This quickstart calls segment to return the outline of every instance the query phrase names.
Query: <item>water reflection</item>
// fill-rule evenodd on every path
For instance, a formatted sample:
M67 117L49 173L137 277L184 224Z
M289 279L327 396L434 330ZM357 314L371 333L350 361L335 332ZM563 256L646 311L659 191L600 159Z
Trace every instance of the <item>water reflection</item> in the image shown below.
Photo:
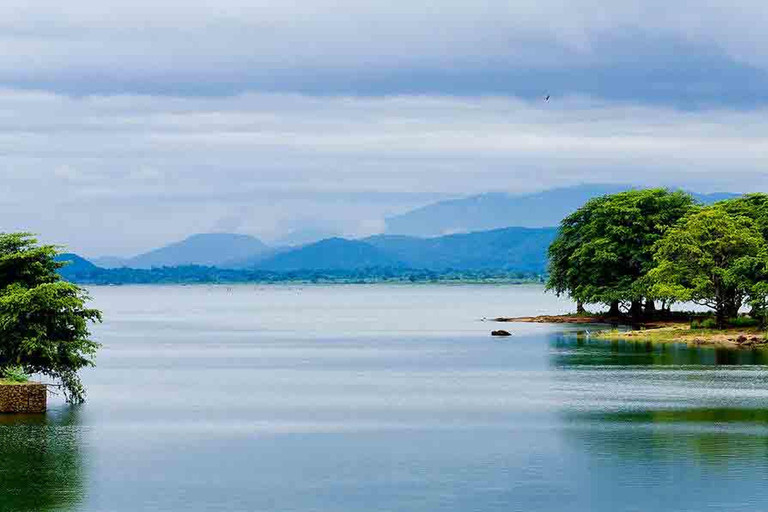
M589 413L572 412L565 415L572 428L567 430L579 445L587 447L593 455L604 457L606 454L639 462L655 462L679 459L719 466L727 466L736 462L761 473L768 471L768 410L739 408L694 408L675 410L655 410Z
M552 336L550 340L550 364L558 371L557 388L565 397L561 411L567 439L611 468L623 460L659 468L666 462L677 464L700 463L713 467L743 465L760 474L768 473L768 409L764 408L768 389L764 365L768 364L768 351L692 346L684 344L657 344L633 340L598 340L566 333Z
M549 342L552 350L551 364L559 368L579 366L645 366L668 365L702 365L706 366L727 365L768 365L768 348L750 350L722 347L703 347L669 343L665 344L634 340L605 340L589 339L579 334L554 334Z
M81 503L84 493L84 479L77 408L69 407L43 415L0 415L0 510L24 511L57 510L72 510Z

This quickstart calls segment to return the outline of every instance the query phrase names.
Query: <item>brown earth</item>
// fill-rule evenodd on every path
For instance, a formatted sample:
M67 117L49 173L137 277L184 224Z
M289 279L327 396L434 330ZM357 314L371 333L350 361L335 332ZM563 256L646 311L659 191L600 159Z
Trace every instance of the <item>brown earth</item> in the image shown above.
M720 330L712 329L691 329L689 321L683 320L645 322L634 329L623 331L614 329L596 330L591 337L609 340L633 340L663 343L685 343L695 345L709 345L751 349L761 347L768 347L768 340L763 332L756 328L729 328ZM603 316L559 315L554 316L544 315L529 317L501 317L493 320L500 322L540 323L561 324L603 324L628 326L629 322L626 318L611 318Z

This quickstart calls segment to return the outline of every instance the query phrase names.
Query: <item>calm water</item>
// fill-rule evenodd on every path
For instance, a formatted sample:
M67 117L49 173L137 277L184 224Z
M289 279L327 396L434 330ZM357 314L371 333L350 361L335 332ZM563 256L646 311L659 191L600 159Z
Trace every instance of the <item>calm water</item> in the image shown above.
M0 416L0 510L173 511L567 511L768 510L768 356L761 352L738 352L591 341L562 326L509 325L516 335L500 340L488 335L497 324L481 322L483 316L556 313L571 307L534 287L496 286L353 286L120 287L91 289L107 320L96 332L104 346L95 369L84 374L91 398L85 406L71 409L55 399L46 417Z

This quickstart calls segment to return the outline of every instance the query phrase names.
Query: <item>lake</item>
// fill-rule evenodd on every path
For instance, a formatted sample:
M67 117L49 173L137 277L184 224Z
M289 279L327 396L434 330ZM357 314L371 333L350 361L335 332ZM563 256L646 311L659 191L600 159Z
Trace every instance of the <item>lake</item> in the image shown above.
M494 339L488 333L501 325L481 320L485 317L562 313L574 307L534 286L468 285L263 286L93 287L90 292L106 317L94 335L104 345L95 368L83 373L90 397L84 406L70 407L54 396L45 417L0 415L0 510L147 511L572 511L753 511L768 509L768 358L764 352L593 341L576 327L504 323L514 336Z

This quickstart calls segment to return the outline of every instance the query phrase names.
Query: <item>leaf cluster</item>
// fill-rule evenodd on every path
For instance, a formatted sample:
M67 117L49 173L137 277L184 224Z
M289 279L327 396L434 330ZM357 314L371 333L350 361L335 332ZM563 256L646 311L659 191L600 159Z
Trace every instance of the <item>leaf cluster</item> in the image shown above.
M84 400L85 392L77 372L84 367L91 366L99 344L90 339L89 323L101 321L101 312L85 306L90 298L84 290L73 284L63 281L56 272L63 265L55 260L58 250L55 246L46 245L40 246L35 238L26 233L0 234L0 369L19 365L28 373L39 373L60 380L68 400L79 403Z
M634 190L592 199L562 221L557 237L549 249L549 277L547 288L559 294L566 294L579 301L586 303L609 303L623 301L638 301L647 296L649 284L644 278L654 265L653 246L660 240L664 233L695 207L692 197L684 192L658 189Z
M656 267L649 273L653 295L671 297L677 300L690 301L710 307L717 313L718 325L722 327L725 316L737 316L740 307L746 302L752 305L752 316L765 320L768 307L768 194L749 194L736 199L719 202L712 206L700 208L687 216L674 228L669 231L654 247Z

